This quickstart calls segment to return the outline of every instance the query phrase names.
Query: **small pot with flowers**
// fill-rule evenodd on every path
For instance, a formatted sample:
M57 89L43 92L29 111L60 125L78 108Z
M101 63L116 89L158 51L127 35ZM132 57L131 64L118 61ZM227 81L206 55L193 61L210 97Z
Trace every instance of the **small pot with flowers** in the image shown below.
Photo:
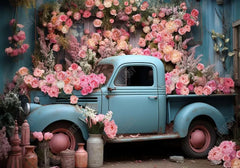
M88 140L87 141L88 163L88 167L101 167L103 164L103 157L104 145L103 136L107 138L113 139L116 135L117 131L117 126L112 118L112 111L108 111L105 115L103 114L97 114L97 112L93 109L86 106L85 108L78 108L83 114L86 118L86 123L88 128L89 136Z
M53 136L53 134L49 132L44 132L46 133L40 132L33 132L33 137L38 140L38 146L37 151L38 159L38 163L40 168L49 168L50 162L49 157L50 159L49 142Z

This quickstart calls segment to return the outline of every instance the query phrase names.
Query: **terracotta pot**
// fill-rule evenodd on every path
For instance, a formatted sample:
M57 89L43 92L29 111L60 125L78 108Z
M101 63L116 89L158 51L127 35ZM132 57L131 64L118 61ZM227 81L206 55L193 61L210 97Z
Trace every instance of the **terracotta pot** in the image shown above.
M78 149L75 153L75 167L78 168L87 168L88 162L88 154L86 150L84 148L85 143L78 143Z
M23 157L23 168L38 168L38 159L37 155L34 150L35 148L35 146L29 145L30 146L25 146L26 153Z
M102 137L102 134L89 134L89 137L87 141L87 145L88 159L88 166L91 168L101 167L103 164L103 159L104 145Z

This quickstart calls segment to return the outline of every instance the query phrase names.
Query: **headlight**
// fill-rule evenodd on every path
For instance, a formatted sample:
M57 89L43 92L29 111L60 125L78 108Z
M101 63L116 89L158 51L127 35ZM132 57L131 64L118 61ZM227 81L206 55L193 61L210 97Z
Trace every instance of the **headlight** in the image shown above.
M24 106L24 111L25 115L28 115L30 112L30 104L28 103L27 102Z

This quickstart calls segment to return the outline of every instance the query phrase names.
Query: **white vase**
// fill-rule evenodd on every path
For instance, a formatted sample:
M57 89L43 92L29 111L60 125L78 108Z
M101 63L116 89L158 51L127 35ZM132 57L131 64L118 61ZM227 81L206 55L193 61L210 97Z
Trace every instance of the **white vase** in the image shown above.
M102 134L89 134L89 137L87 141L87 145L88 159L88 167L93 168L101 167L103 164L103 159L104 145L102 137Z

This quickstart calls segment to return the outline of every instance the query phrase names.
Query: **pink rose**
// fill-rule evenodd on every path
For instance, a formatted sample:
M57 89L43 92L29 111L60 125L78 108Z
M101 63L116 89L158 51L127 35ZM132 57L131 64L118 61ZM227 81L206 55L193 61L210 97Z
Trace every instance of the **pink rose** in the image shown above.
M55 71L59 72L62 71L62 67L63 69L62 64L56 64L54 67Z
M186 33L186 29L182 28L181 27L178 31L178 32L180 35L184 35Z
M141 15L140 14L136 14L132 16L133 20L136 22L140 22L141 20Z
M78 64L74 63L72 63L70 67L70 70L77 70L79 68Z
M184 74L179 77L179 82L184 83L182 84L187 85L190 81L189 82L189 78L188 74Z
M98 75L98 79L100 84L104 84L106 80L106 78L103 73L102 73Z
M52 48L53 50L53 51L57 52L61 49L60 48L58 44L54 44Z
M233 82L232 78L224 78L224 85L228 87L234 87L234 80Z
M190 14L186 13L185 13L183 17L184 20L186 21L190 19Z
M118 6L119 5L119 1L117 0L113 0L113 4L114 6Z
M31 85L32 88L38 88L39 84L39 80L37 78L33 78L33 79L30 85Z
M44 133L44 140L46 140L46 141L51 139L53 136L53 134L49 132L45 132L47 133Z
M108 138L112 139L116 136L117 132L117 126L114 121L113 119L112 121L106 122L104 124L104 131L108 137Z
M139 40L138 45L141 47L145 47L146 45L146 40L144 38L140 37Z
M68 19L67 20L65 23L68 27L71 27L73 23L71 19L70 18Z
M78 97L74 95L71 95L70 99L70 103L73 104L77 104L78 100Z
M78 21L79 19L80 21L81 16L82 15L78 12L76 12L73 14L73 18Z
M35 68L33 74L33 75L37 77L41 77L43 75L44 71L44 70L37 68Z
M203 87L202 86L198 86L194 88L194 93L198 95L202 95L203 93Z
M14 26L12 25L16 23L16 20L15 19L11 19L9 23L10 26Z
M59 20L62 22L65 22L66 21L68 17L64 14L63 14L59 16Z
M128 15L132 13L132 6L129 6L125 7L125 8L124 12Z
M112 25L114 23L114 19L110 18L112 19L109 19L109 21Z
M18 73L22 76L27 75L29 72L28 68L24 67L21 67L18 71Z
M65 84L63 89L64 93L69 94L71 94L73 90L73 86L69 84L66 85Z
M49 87L47 92L50 97L58 97L59 93L59 88L56 86L51 86L53 87Z
M180 94L183 95L188 95L189 93L189 89L185 86L183 86L180 90Z
M102 23L102 20L99 19L95 19L93 22L94 27L101 27Z
M5 53L9 55L13 52L13 49L10 47L5 49Z
M212 91L211 87L206 85L207 86L204 86L203 90L203 94L205 95L209 95L213 92Z
M195 21L192 19L188 19L187 21L187 25L191 26L195 25Z
M47 83L51 84L55 82L56 81L55 76L54 74L48 74L45 78L47 82Z
M25 32L23 31L19 31L17 35L19 40L25 40L26 39Z
M199 14L199 11L196 9L194 9L191 11L191 15L195 18L197 18Z
M104 16L104 13L102 11L98 11L96 14L96 17L101 18L105 17Z
M204 65L200 63L197 65L197 69L200 71L204 69Z
M114 9L113 8L110 12L111 15L116 16L117 14L116 10Z
M94 0L86 0L85 2L85 6L88 8L90 8L94 6L95 4Z
M87 10L85 10L83 14L84 19L85 18L89 18L91 16L91 12Z

